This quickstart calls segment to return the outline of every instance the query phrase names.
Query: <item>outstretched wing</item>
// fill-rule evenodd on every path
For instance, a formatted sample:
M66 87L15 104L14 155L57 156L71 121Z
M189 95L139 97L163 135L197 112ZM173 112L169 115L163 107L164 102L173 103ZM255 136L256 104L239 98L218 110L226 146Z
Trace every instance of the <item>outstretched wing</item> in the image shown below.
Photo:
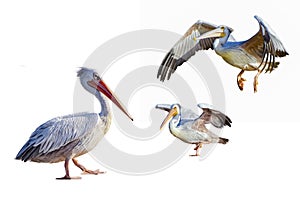
M230 118L221 112L219 111L207 108L202 108L203 112L200 116L199 118L204 120L205 124L211 124L218 128L222 128L222 127L227 125L227 126L231 127L231 124L232 122Z
M191 57L199 50L206 50L213 47L213 43L216 38L211 38L203 39L198 42L194 39L204 33L216 29L217 26L211 24L206 22L198 21L188 29L188 30L184 35L172 48L166 55L161 64L158 71L157 76L162 81L166 80L166 76L168 80L173 72L174 73L178 66L182 65L185 62Z
M254 16L257 21L258 21L260 28L258 32L252 37L250 39L243 43L242 48L249 53L249 54L261 59L260 68L261 66L262 71L265 70L265 72L272 72L279 64L279 62L275 62L275 57L283 57L287 55L289 55L288 54L284 47L282 43L275 34L267 23L263 21L260 17L256 16Z
M232 123L231 119L223 113L217 110L211 109L211 108L206 106L203 104L198 104L198 108L199 106L203 111L202 113L196 121L200 121L200 120L204 122L204 124L211 124L218 128L221 128L227 125L227 126L231 127L231 123Z
M49 153L53 151L58 150L62 147L68 144L78 140L85 135L91 132L97 123L99 116L94 113L80 113L78 114L71 115L55 118L50 120L39 126L32 134L29 139L22 148L17 155L15 159L20 159L24 161L30 160L42 154Z

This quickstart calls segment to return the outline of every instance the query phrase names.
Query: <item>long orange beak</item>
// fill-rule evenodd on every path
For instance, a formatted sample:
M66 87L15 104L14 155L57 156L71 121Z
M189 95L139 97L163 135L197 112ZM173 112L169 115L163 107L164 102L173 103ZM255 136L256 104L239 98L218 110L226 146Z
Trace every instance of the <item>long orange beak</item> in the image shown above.
M166 117L162 123L160 127L160 131L164 126L169 120L170 119L178 114L177 110L174 108L170 110L168 115Z
M110 89L101 78L97 84L94 80L88 81L88 84L105 95L107 97L116 105L117 105L122 112L126 114L126 116L132 120L133 122L133 119L129 113L127 111L123 105Z

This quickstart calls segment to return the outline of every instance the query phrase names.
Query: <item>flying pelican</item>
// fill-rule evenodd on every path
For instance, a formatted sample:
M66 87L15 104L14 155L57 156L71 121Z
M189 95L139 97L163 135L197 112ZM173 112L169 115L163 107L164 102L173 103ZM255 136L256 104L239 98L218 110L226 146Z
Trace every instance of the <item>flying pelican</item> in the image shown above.
M87 169L74 158L84 154L92 150L107 132L111 123L111 113L107 99L102 96L101 93L107 97L115 104L132 120L133 120L129 114L118 99L103 81L95 70L83 67L81 67L77 74L83 87L97 98L101 106L101 113L79 113L55 118L48 121L39 126L31 135L29 139L21 149L15 158L25 162L28 161L48 163L54 163L64 161L65 172L65 176L57 179L77 179L81 177L70 177L69 170L69 162L70 160L85 173L90 174L96 174L103 173L98 170L94 171Z
M202 144L217 143L226 144L229 140L225 138L219 137L211 131L206 128L206 124L211 124L217 128L221 128L226 125L230 127L232 122L228 116L219 111L213 109L209 106L205 104L198 104L197 106L202 109L203 113L199 116L191 110L184 108L179 104L171 104L173 105L165 104L160 104L156 105L157 110L158 109L164 110L168 112L168 114L162 123L160 129L171 119L169 123L169 129L172 135L186 143L197 145L194 149L196 153L189 156L199 156L199 150L202 146Z
M254 16L259 24L259 31L248 40L237 42L231 36L233 29L227 26L222 25L218 26L205 22L199 20L192 26L188 30L184 35L172 48L167 54L160 65L157 76L162 81L169 79L172 73L174 73L178 66L182 65L185 62L199 50L207 50L211 48L229 64L240 69L241 70L237 77L237 83L240 90L243 90L245 80L242 76L245 71L258 71L254 79L254 92L257 92L258 78L263 71L271 73L274 69L278 67L279 62L275 62L275 57L284 57L288 54L282 43L268 25L259 16Z

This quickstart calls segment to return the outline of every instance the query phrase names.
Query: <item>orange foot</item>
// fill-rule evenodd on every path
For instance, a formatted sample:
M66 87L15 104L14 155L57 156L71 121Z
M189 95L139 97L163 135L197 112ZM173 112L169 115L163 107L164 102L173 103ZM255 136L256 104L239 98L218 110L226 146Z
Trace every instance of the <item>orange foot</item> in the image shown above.
M244 86L244 82L247 80L242 77L240 77L237 79L237 83L240 90L243 91Z
M107 173L105 171L101 171L98 169L94 171L93 170L89 170L85 169L87 170L83 170L82 174L94 174L95 175Z

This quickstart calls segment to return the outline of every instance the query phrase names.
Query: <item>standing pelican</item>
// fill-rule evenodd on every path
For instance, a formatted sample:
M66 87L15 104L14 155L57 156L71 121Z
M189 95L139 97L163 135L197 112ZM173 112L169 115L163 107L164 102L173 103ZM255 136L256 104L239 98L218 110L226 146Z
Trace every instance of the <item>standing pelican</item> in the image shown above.
M98 170L94 171L87 169L79 163L75 158L84 154L92 150L106 133L110 127L111 121L111 113L106 99L100 94L102 93L121 109L131 120L133 120L117 98L107 86L95 70L83 67L77 72L77 74L83 87L97 98L101 106L101 111L99 114L95 113L80 113L54 118L39 126L31 135L29 139L21 149L15 158L25 162L28 161L48 163L54 163L64 161L65 172L65 176L57 179L72 179L69 174L69 162L70 160L85 173L92 174L104 173Z
M205 124L211 124L217 128L221 128L226 125L230 127L232 122L229 117L219 111L212 109L204 104L198 104L197 106L202 109L202 113L199 117L191 110L183 108L180 104L174 104L170 105L166 104L158 104L155 108L164 110L168 112L168 114L162 123L160 127L161 130L170 118L171 120L169 123L169 129L171 133L176 137L183 141L183 142L196 145L197 146L193 149L197 151L193 156L199 156L199 150L202 146L202 144L217 143L226 144L229 140L225 138L219 137L211 131L206 128Z
M221 25L222 26L217 26L201 21L197 21L172 48L167 54L160 65L157 76L162 81L169 79L172 73L174 73L178 66L182 65L185 62L199 50L205 50L212 49L228 63L233 66L241 69L241 70L237 77L237 83L240 90L243 90L245 80L242 76L245 71L258 71L254 79L254 92L257 92L258 78L261 73L265 70L265 73L271 72L278 67L279 62L275 62L275 57L284 57L288 54L280 40L278 38L268 25L259 16L254 16L257 21L258 21L260 29L256 34L246 41L237 42L232 38L230 38L233 29L227 26Z

